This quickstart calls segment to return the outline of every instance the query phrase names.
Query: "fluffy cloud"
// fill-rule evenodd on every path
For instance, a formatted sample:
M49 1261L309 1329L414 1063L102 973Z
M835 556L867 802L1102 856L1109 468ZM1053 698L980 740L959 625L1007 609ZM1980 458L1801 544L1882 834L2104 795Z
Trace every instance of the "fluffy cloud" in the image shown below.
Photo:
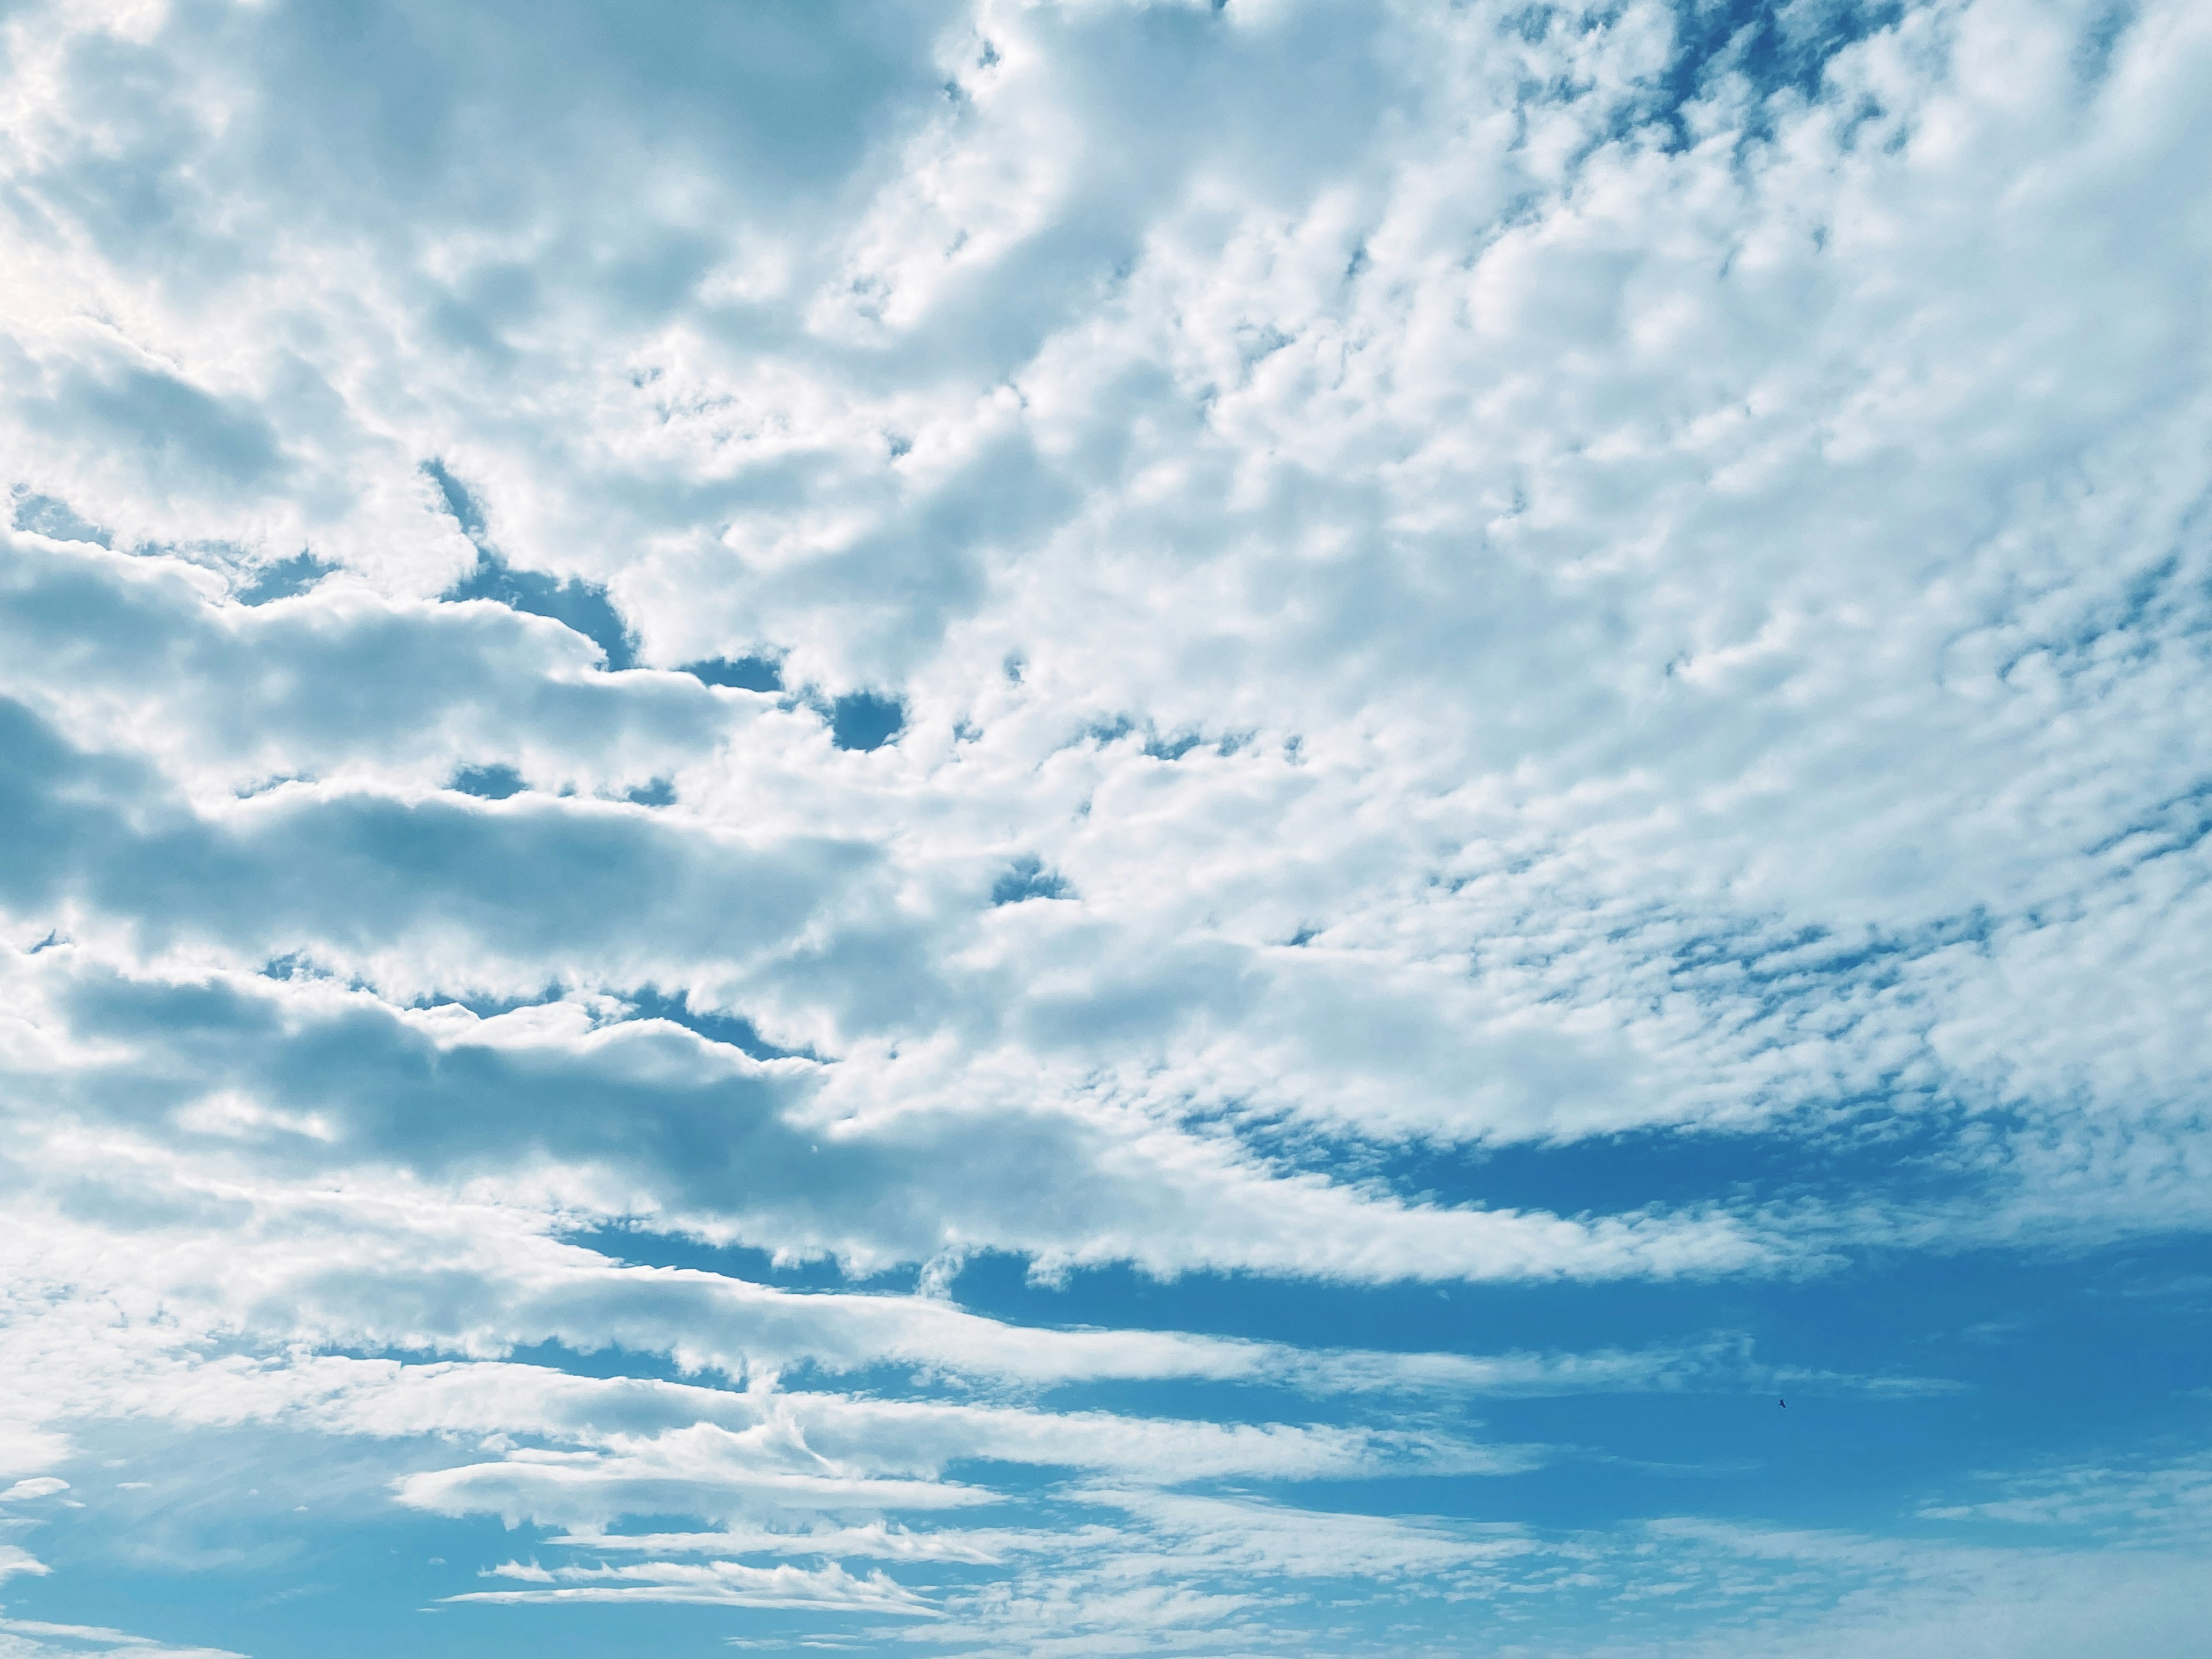
M1888 8L1001 3L851 9L54 3L0 19L0 1066L4 1066L9 1527L67 1527L92 1469L230 1435L272 1492L301 1444L349 1515L502 1520L549 1534L437 1604L679 1601L893 1621L876 1638L1001 1651L1359 1650L1433 1601L1730 1608L1732 1575L1831 1573L1833 1594L1765 1603L1784 1624L1896 1589L1923 1647L1969 1624L1957 1585L2021 1575L2011 1542L1922 1571L1878 1528L1539 1525L1464 1492L1595 1455L1554 1421L1493 1433L1472 1402L1797 1389L1895 1403L1966 1388L1917 1350L1822 1359L1747 1343L1744 1300L1849 1279L1881 1255L2148 1249L2207 1222L2208 613L2207 19L2190 5L1964 0ZM1395 1340L1328 1321L1419 1294L1578 1297L1572 1334ZM1005 1261L1072 1298L1049 1319L958 1304L974 1263ZM1895 1514L1987 1521L2071 1503L2056 1490L1990 1504L1893 1493ZM2185 1555L2203 1540L2132 1511L2105 1544ZM1155 1320L1099 1285L1212 1285ZM1295 1335L1242 1312L1291 1285L1316 1298ZM1348 1481L1388 1514L1322 1514L1307 1483ZM18 1650L136 1638L9 1623ZM1393 1610L1326 1623L1316 1578ZM1697 1318L1662 1330L1623 1310L1705 1294ZM1454 1516L1413 1515L1413 1480L1455 1491Z

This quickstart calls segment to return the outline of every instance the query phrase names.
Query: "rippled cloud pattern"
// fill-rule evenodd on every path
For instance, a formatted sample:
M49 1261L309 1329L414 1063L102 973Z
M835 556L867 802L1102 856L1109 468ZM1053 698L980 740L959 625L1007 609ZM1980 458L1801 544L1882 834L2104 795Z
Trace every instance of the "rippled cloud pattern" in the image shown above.
M2199 0L756 0L751 3L27 0L0 14L0 1659L593 1659L610 1654L1646 1659L2185 1659L2212 1619L2212 19Z

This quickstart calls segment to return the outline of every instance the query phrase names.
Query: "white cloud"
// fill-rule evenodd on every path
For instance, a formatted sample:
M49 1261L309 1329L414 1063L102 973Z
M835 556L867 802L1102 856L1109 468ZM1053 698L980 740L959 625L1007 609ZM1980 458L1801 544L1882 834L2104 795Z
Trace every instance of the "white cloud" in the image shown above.
M171 1645L102 1626L0 1618L0 1652L11 1659L48 1659L57 1655L95 1653L120 1659L240 1659L227 1650Z
M491 1569L491 1576L532 1582L533 1588L476 1591L446 1598L455 1602L659 1602L746 1607L775 1607L904 1614L927 1614L928 1607L878 1572L859 1579L834 1564L814 1571L784 1565L759 1569L725 1560L699 1564L647 1563L593 1567L568 1566L552 1571L510 1563Z
M19 1480L0 1492L0 1502L11 1502L33 1499L52 1495L68 1489L70 1483L58 1477L41 1476Z
M1808 1619L1895 1650L2081 1651L2107 1614L2145 1654L2193 1628L2166 1557L2067 1555L2039 1589L2036 1545L1916 1559L1893 1538L1683 1524L1620 1540L1319 1511L1201 1486L1522 1469L1546 1457L1453 1415L1474 1397L1785 1386L1904 1401L1955 1387L1911 1353L1839 1370L1719 1336L1401 1353L1316 1328L1301 1340L1019 1322L957 1305L966 1263L1007 1254L1046 1285L1091 1269L1349 1287L1810 1282L1882 1249L2076 1250L2204 1228L2208 1182L2207 475L2212 33L2202 6L2027 0L1782 9L1726 42L1697 8L975 3L850 9L372 8L26 5L0 21L0 1047L7 1352L27 1405L0 1428L7 1500L27 1506L123 1432L368 1444L377 1501L571 1528L562 1560L474 1600L672 1601L908 1613L927 1571L929 1639L991 1650L1291 1650L1316 1576L1510 1604L1589 1572L1630 1600L1730 1609L1734 1572L1814 1574L1757 1650L1820 1652ZM1938 1520L2106 1525L2132 1551L2196 1551L2192 1463L2128 1497L2090 1477L1929 1509ZM921 1294L789 1291L716 1272L626 1267L562 1238L621 1227L867 1275L920 1269ZM677 1367L682 1381L570 1376L514 1357L535 1346ZM894 699L896 741L841 748L840 699ZM599 1545L594 1529L647 1512L700 1521ZM15 1644L144 1644L11 1624Z

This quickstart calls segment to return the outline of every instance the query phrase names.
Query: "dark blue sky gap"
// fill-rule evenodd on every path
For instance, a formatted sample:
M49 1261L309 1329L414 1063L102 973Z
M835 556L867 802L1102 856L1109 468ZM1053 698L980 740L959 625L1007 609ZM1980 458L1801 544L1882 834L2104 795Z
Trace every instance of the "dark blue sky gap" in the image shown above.
M1674 7L1676 47L1652 94L1651 116L1668 127L1677 147L1691 142L1684 107L1705 94L1720 76L1741 76L1758 103L1785 92L1809 99L1818 94L1827 63L1840 50L1897 22L1906 10L1901 0L1826 0L1823 3L1790 4L1782 0L1721 0L1720 4L1678 0Z
M575 578L557 580L539 571L511 566L490 542L484 513L471 491L438 459L423 462L422 471L438 489L450 513L478 550L477 567L443 594L449 600L491 599L517 611L556 620L595 642L604 653L609 671L621 671L636 665L636 640L605 589Z

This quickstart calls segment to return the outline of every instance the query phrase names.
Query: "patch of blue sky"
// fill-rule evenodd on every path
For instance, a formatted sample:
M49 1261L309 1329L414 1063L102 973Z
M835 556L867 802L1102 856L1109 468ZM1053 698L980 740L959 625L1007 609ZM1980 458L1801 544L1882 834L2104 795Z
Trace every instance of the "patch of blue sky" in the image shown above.
M685 665L684 669L709 685L768 693L780 692L784 689L781 658L773 655L750 654L706 659Z
M830 722L833 742L838 749L871 752L895 741L906 726L906 707L898 696L860 690L837 696L830 702Z
M1141 733L1140 751L1150 759L1176 762L1198 750L1207 750L1224 757L1235 754L1253 739L1250 732L1235 732L1211 735L1194 726L1164 731L1156 720L1125 714L1090 720L1082 729L1081 738L1109 745Z
M562 1232L562 1240L587 1247L627 1265L687 1269L787 1289L819 1291L865 1288L910 1292L919 1282L920 1265L906 1262L856 1279L829 1254L779 1255L764 1248L738 1243L719 1243L656 1228L647 1219L630 1218Z
M605 588L575 578L557 579L539 571L511 564L491 543L483 509L469 489L438 459L424 462L422 471L431 480L453 517L478 550L476 568L449 588L443 597L453 600L491 599L520 611L556 620L599 645L609 670L628 669L636 662L635 638Z
M65 501L17 485L12 491L12 521L15 527L64 541L80 541L106 547L112 544L109 532L79 516Z
M1964 1111L1954 1103L1875 1098L1832 1103L1803 1112L1775 1114L1756 1126L1667 1127L1632 1129L1555 1143L1524 1139L1481 1148L1353 1143L1308 1132L1275 1137L1240 1128L1240 1139L1295 1168L1356 1168L1407 1198L1437 1203L1599 1215L1715 1206L1745 1213L1766 1206L1850 1206L1872 1189L1903 1211L1979 1196L1989 1175L1960 1164L1955 1155Z
M764 1038L753 1021L733 1012L694 1010L689 994L672 995L650 986L627 991L623 995L635 1018L668 1020L713 1042L727 1044L759 1060L795 1057L816 1058L808 1049L781 1048Z
M994 906L1026 902L1034 899L1056 899L1071 896L1070 885L1060 873L1048 868L1036 854L1026 854L1012 861L994 878L991 890L991 902Z
M524 791L527 786L520 771L509 765L497 763L487 765L466 766L457 770L450 785L456 792L490 800L504 800Z
M1784 1524L1893 1525L1935 1489L2015 1457L2025 1444L2046 1461L2106 1457L2139 1436L2185 1435L2197 1419L2203 1346L2212 1326L2200 1293L2212 1255L2200 1237L2187 1236L2100 1251L2031 1257L1988 1249L1936 1256L1869 1247L1845 1259L1771 1278L1698 1277L1578 1284L1335 1285L1301 1279L1196 1274L1163 1282L1121 1268L1080 1271L1040 1285L1018 1258L988 1254L969 1260L952 1284L961 1308L1039 1328L1176 1331L1298 1346L1476 1356L1612 1356L1611 1370L1510 1371L1494 1385L1339 1392L1263 1375L1236 1383L1171 1379L1060 1382L1039 1395L1054 1408L1187 1419L1465 1425L1480 1443L1530 1449L1526 1468L1433 1480L1411 1470L1370 1486L1334 1481L1335 1503L1563 1527L1594 1526L1672 1510L1690 1492L1702 1508ZM716 1249L665 1237L578 1237L641 1263L726 1272L802 1290L903 1291L905 1274L849 1285L830 1263L775 1266L763 1252ZM913 1389L895 1367L866 1385Z
M1159 1283L1119 1268L1077 1273L1058 1288L1035 1285L1018 1261L988 1256L969 1262L957 1285L963 1306L1011 1320L1200 1332L1255 1340L1480 1355L1588 1352L1595 1345L1655 1361L1611 1386L1538 1382L1477 1393L1458 1403L1488 1440L1543 1449L1524 1472L1462 1477L1431 1490L1414 1474L1331 1486L1344 1504L1573 1528L1696 1509L1784 1525L1896 1527L1937 1488L1970 1486L1976 1474L2019 1459L2095 1461L2161 1436L2187 1441L2201 1419L2202 1356L2212 1324L2201 1290L2212 1251L2197 1235L2084 1254L2038 1256L1989 1249L1938 1255L1869 1249L1859 1258L1778 1277L1370 1287L1205 1274ZM1214 1386L1085 1384L1056 1394L1059 1404L1220 1410ZM1374 1405L1306 1399L1304 1414L1348 1420Z
M52 1577L8 1585L7 1617L128 1630L167 1643L252 1654L380 1659L399 1650L444 1659L590 1659L640 1643L659 1653L723 1654L733 1632L793 1642L855 1626L864 1615L643 1603L520 1607L456 1602L453 1599L514 1583L484 1576L508 1560L561 1559L567 1553L543 1547L547 1528L510 1529L496 1518L430 1516L383 1503L355 1504L336 1514L297 1513L273 1482L217 1519L193 1500L106 1505L49 1528L38 1540L58 1571ZM188 1552L162 1560L158 1539L170 1508L193 1540ZM327 1447L294 1445L293 1455L329 1462ZM118 1544L144 1538L145 1549L118 1563Z
M236 591L240 604L258 605L295 596L310 590L320 579L340 567L319 558L310 550L303 550L264 566L254 574L252 580Z
M1724 81L1738 81L1750 94L1749 125L1754 134L1766 131L1765 105L1780 94L1807 100L1820 96L1829 61L1844 48L1896 24L1910 8L1905 0L1679 0L1671 9L1675 33L1666 66L1652 90L1648 118L1662 125L1678 144L1694 142L1688 106L1720 91Z
M1842 47L1897 21L1906 8L1897 0L1725 0L1723 3L1693 3L1675 9L1680 33L1668 85L1679 100L1719 68L1744 75L1761 94L1789 87L1808 95L1817 90L1825 62Z

